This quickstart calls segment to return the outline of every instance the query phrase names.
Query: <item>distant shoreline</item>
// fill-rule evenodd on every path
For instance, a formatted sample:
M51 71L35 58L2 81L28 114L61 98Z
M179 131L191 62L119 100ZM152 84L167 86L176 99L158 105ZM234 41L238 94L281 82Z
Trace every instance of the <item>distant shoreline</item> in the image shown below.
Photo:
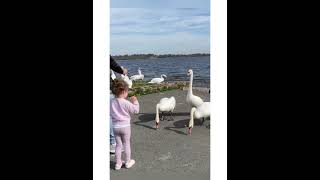
M155 59L171 57L195 57L206 56L210 56L210 54L202 53L197 53L193 54L166 54L162 55L148 54L140 54L126 55L122 55L112 56L117 60L127 60L144 59Z

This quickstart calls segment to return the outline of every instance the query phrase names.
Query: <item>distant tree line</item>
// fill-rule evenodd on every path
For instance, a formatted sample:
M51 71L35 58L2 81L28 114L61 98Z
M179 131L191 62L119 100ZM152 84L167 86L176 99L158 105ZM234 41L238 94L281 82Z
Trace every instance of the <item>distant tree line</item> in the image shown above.
M135 54L127 55L129 54L124 55L120 55L114 56L113 57L118 60L122 60L139 59L154 59L158 58L175 57L191 57L206 56L210 56L210 54L204 53L196 53L192 54L164 54L160 55L150 54Z

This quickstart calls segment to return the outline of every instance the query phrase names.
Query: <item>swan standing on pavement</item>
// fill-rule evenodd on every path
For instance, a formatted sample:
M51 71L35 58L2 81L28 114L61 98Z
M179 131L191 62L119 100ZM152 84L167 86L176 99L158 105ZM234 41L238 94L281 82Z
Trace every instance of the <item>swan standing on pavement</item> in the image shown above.
M163 74L162 73L161 78L154 78L150 81L147 83L157 83L158 84L164 81L164 77L167 78L167 76Z
M192 107L190 114L190 118L189 125L188 134L191 135L191 131L194 125L194 119L201 119L202 117L202 122L201 126L202 125L205 119L205 118L210 117L210 102L205 102L198 107Z
M176 102L175 97L171 96L173 97L167 98L162 98L156 106L156 116L155 120L156 124L155 128L158 129L159 127L159 120L160 122L159 116L159 112L163 113L162 114L161 120L164 120L163 112L170 112L171 118L171 120L173 120L172 113L176 105Z
M189 69L187 75L190 76L189 88L188 93L186 98L186 102L193 107L197 107L201 105L203 102L203 101L200 97L193 95L192 90L193 77L193 73L192 69Z
M140 66L138 70L138 75L134 75L130 77L130 80L135 81L140 79L143 80L144 79L144 75L141 73Z

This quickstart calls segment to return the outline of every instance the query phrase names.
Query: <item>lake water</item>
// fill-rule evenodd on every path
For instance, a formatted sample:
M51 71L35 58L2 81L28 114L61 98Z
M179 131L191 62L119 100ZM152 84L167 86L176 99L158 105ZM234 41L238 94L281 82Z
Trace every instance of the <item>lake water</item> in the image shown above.
M192 69L194 74L193 79L193 87L210 87L210 56L201 56L197 57L173 57L153 59L147 59L125 60L116 60L119 65L123 66L128 69L128 77L139 73L137 71L140 66L142 73L144 76L144 80L150 80L153 78L159 77L164 73L167 77L166 81L170 82L171 81L189 81L189 76L187 74L188 69ZM117 76L119 75L115 73Z

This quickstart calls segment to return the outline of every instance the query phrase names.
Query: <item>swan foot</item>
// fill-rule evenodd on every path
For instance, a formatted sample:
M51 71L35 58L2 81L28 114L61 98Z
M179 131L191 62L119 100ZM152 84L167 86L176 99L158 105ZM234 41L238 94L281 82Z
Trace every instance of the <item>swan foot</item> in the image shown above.
M191 137L191 133L192 129L193 128L189 127L188 132L188 133Z
M155 129L159 129L159 123L156 122L156 125L154 127Z

